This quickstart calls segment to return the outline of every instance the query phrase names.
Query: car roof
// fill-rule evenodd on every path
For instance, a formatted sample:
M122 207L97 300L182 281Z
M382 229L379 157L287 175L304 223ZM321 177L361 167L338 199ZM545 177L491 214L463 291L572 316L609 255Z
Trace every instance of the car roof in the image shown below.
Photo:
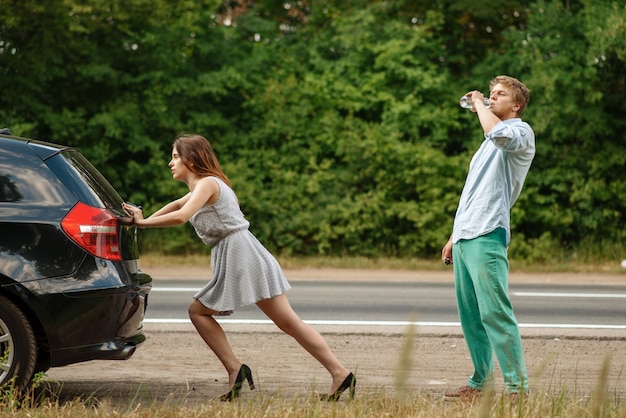
M60 152L71 149L73 149L73 147L64 146L44 141L25 138L9 135L4 135L0 134L0 141L10 141L14 142L22 143L26 146L27 144L43 161L55 155Z

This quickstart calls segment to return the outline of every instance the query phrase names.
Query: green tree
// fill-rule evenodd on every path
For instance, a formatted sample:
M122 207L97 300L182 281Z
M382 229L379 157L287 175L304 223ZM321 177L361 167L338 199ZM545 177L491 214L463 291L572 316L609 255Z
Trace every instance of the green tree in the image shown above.
M293 254L436 255L447 238L470 158L483 137L474 115L457 107L458 97L472 89L485 90L491 77L504 73L523 79L533 92L526 118L536 130L538 151L525 190L513 210L512 221L519 253L531 259L533 248L545 248L547 243L572 247L605 240L624 246L625 183L622 174L626 156L621 147L624 101L625 7L616 1L488 1L468 7L464 0L364 0L307 2L190 0L105 0L0 0L0 121L17 134L75 146L85 153L127 199L143 204L148 212L185 192L184 186L172 180L166 167L173 137L180 132L198 132L210 138L258 237L274 251ZM188 226L175 229L143 232L145 247L177 252L206 251Z
M560 2L539 1L531 8L528 28L523 31L513 31L509 33L512 51L492 53L487 61L503 71L521 75L533 92L530 106L526 116L536 131L537 141L537 155L527 183L530 194L524 202L523 217L515 219L517 229L527 237L536 239L548 234L567 247L574 248L582 243L608 241L619 244L625 238L626 182L622 174L626 161L626 154L621 143L623 139L624 80L620 74L624 66L624 40L623 35L626 28L626 8L610 1L594 1L572 2L568 8ZM486 66L479 71L484 73L490 70Z
M272 243L279 250L305 254L405 254L426 253L441 245L442 231L450 232L449 213L443 212L431 213L433 206L452 207L458 191L448 189L458 171L442 152L449 137L448 124L459 117L455 92L446 93L450 106L442 106L442 95L448 78L436 62L438 50L432 31L442 22L438 13L433 13L429 22L419 25L397 15L397 10L384 4L374 4L370 8L346 13L330 6L313 9L307 24L288 38L257 46L270 50L276 59L270 71L275 76L257 83L257 90L245 104L246 114L254 116L250 131L242 134L243 147L237 154L239 163L224 166L232 172L243 205L263 241ZM248 59L246 65L256 68Z

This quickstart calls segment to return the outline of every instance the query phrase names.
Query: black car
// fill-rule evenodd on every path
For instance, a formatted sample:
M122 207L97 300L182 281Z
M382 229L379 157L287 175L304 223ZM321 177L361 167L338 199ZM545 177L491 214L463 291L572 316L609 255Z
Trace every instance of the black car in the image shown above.
M35 374L55 367L95 359L128 359L144 339L142 325L152 278L139 270L136 231L131 215L122 208L123 199L97 169L76 149L39 141L10 136L5 128L0 134L0 386L11 384L20 389L27 387Z

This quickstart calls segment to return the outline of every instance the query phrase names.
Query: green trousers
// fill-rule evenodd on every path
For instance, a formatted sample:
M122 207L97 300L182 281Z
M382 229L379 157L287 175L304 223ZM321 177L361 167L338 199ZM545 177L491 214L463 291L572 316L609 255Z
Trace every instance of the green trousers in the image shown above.
M528 380L519 329L508 294L508 261L505 231L501 228L485 235L471 240L459 240L453 247L453 262L456 294L459 317L464 335L474 367L474 374L469 378L468 385L476 389L482 389L488 385L492 385L494 368L493 356L494 351L504 379L507 393L516 393L528 390Z

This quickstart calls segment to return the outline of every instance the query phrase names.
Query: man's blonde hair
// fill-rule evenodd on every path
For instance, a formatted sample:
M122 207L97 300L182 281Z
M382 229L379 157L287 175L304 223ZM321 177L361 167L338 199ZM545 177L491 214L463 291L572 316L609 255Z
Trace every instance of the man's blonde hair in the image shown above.
M490 83L490 92L496 84L501 84L506 86L510 88L512 92L512 97L514 102L520 106L519 110L517 112L518 116L522 114L526 108L528 104L530 96L530 91L525 84L514 78L506 75L502 75L494 78Z

